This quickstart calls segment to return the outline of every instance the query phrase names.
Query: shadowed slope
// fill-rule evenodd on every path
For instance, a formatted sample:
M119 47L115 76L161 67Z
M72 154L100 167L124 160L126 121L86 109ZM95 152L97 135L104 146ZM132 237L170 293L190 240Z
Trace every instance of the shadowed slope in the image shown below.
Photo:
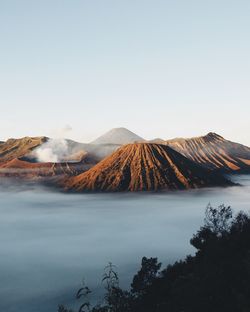
M4 163L13 159L23 157L29 154L36 148L44 143L49 139L45 137L23 137L25 138L17 139L9 139L5 142L1 144L0 145L0 163Z
M141 143L124 145L111 155L83 174L67 179L63 185L66 190L79 191L140 191L149 190L172 189L185 189L209 186L230 185L230 182L221 176L213 174L212 172L201 167L167 146L155 144Z
M226 172L250 172L250 148L243 145L226 140L222 137L215 133L210 133L205 136L201 137L186 139L175 139L166 141L165 145L166 144L182 154L188 158L208 168L213 169L220 169Z
M21 159L17 158L5 163L0 164L0 177L10 177L31 179L35 179L43 177L52 177L64 175L65 176L75 176L89 169L90 165L86 163L82 162L73 162L75 163L69 162L55 163L51 162L41 163L31 162Z

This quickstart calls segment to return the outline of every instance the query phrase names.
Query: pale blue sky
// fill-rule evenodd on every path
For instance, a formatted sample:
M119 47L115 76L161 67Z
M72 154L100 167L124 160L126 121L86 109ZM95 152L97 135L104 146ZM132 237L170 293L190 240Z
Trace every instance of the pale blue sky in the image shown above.
M4 0L0 1L0 139L30 135L50 135L69 124L73 129L67 136L80 141L89 141L113 127L124 126L146 138L160 137L165 138L199 135L214 131L230 139L250 145L250 1L236 0L175 0Z

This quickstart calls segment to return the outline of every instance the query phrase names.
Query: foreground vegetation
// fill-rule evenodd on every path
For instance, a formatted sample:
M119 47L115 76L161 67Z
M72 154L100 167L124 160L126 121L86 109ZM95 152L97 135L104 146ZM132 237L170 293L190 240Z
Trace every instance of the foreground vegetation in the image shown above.
M177 262L162 270L157 258L142 258L141 268L134 277L129 292L119 288L119 280L114 267L111 263L106 267L103 279L105 284L106 292L103 304L91 307L88 296L91 291L85 286L78 291L76 298L81 302L78 312L169 312L250 312L250 215L242 212L233 217L232 208L222 205L215 209L209 205L206 210L204 224L189 242L198 250L194 256L187 256L185 260ZM60 305L57 312L73 312Z

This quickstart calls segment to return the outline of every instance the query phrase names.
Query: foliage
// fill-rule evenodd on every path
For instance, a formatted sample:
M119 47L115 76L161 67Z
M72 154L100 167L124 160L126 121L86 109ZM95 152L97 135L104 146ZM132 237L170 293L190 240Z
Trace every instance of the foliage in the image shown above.
M135 276L134 275L133 281L131 285L131 290L135 295L139 296L144 294L149 286L151 286L151 285L156 278L159 271L161 267L161 263L158 263L158 262L157 258L149 258L143 257L142 260L141 264L141 268Z
M59 305L58 308L58 312L73 312L73 310L69 310L64 307L63 305Z
M103 279L106 291L105 301L103 305L96 306L89 310L93 312L208 312L250 312L250 216L242 211L233 217L232 208L224 205L214 208L209 204L206 210L204 224L191 240L191 244L198 250L194 256L187 256L185 260L179 261L160 272L161 265L156 258L143 258L140 269L133 279L130 291L125 291L120 288L118 276L111 263L106 267ZM68 312L66 309L59 312Z

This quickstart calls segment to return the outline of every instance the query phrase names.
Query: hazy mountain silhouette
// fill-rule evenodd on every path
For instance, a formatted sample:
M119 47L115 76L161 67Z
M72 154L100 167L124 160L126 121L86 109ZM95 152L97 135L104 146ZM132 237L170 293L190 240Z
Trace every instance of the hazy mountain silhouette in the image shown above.
M231 183L223 177L196 164L171 148L167 146L163 145L144 143L138 143L136 144L130 144L123 146L89 170L75 177L69 178L62 183L65 190L78 191L136 191L168 189L184 189L214 186L230 185Z
M165 144L166 140L159 138L154 138L156 139L149 140L148 143L163 144Z
M114 144L121 145L138 142L141 142L146 141L141 137L139 136L127 129L122 127L120 128L116 128L112 129L92 142L90 143L95 144Z

